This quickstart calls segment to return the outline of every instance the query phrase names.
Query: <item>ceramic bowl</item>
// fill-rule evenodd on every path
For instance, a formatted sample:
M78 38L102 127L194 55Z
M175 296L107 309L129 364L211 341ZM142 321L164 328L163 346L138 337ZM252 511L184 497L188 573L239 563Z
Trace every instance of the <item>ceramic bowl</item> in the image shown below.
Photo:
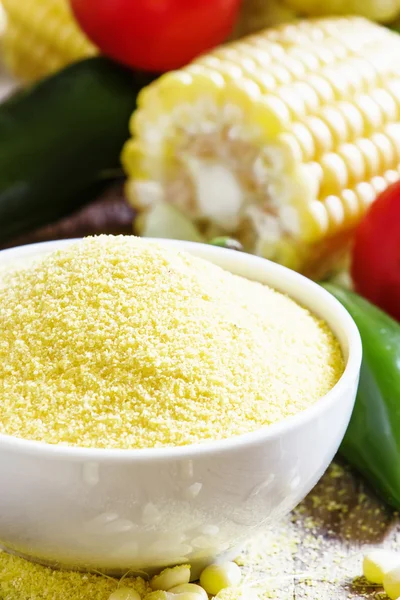
M242 544L256 532L283 517L301 501L321 477L338 449L350 419L357 389L361 358L361 343L357 328L346 310L323 288L293 271L258 257L213 246L173 241L161 241L168 247L176 247L208 260L231 272L272 286L288 294L325 320L339 339L347 363L343 376L330 392L307 410L271 426L226 440L184 447L134 450L89 449L51 445L0 435L0 544L4 548L27 558L47 564L119 574L129 570L152 573L166 566L186 562L191 563L193 579L205 565L221 556L232 556ZM20 247L0 252L0 267L34 258L69 244L72 239Z

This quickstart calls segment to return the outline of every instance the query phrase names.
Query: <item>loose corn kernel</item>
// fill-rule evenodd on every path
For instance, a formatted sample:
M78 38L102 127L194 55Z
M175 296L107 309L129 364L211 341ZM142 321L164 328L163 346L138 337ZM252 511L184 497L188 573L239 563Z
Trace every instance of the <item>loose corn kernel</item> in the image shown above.
M200 579L200 584L208 594L215 595L225 588L232 586L238 586L241 579L241 571L238 565L233 562L226 562L221 564L214 564L205 568L201 574Z
M143 600L175 600L174 595L164 590L156 590L147 594L146 594Z
M190 580L190 565L178 565L178 566L171 568L164 569L160 574L153 577L150 582L150 587L154 590L160 590L167 591L174 587L185 584L188 584Z
M188 593L195 594L201 596L204 600L208 600L208 596L205 590L199 585L195 584L188 583L186 584L181 584L174 587L168 591L175 594ZM219 245L218 243L213 245Z
M400 597L400 567L399 565L388 571L384 573L383 580L383 584L384 590L391 600L398 600Z
M386 550L382 550L373 550L364 555L363 562L363 575L369 582L377 584L383 584L385 574L391 571L396 567L400 567L400 555Z

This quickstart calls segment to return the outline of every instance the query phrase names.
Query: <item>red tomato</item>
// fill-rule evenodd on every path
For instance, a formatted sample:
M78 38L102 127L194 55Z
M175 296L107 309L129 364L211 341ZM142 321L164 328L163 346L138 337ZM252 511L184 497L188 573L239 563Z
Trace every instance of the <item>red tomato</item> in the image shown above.
M241 0L70 0L73 11L78 22L85 33L104 54L131 67L156 72L162 72L182 67L200 54L221 43L229 36L237 16Z
M373 204L357 229L353 251L351 270L356 291L363 296L400 321L400 182L394 184L381 194Z

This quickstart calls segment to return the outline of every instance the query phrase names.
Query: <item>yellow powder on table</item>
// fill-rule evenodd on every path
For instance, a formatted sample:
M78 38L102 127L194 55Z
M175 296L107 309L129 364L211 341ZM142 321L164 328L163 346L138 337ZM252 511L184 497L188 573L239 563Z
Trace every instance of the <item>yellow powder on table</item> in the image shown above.
M343 373L343 360L338 342L326 324L286 296L270 288L233 275L210 263L187 254L130 236L101 236L83 240L47 256L39 263L5 276L0 292L0 432L27 439L76 446L106 448L137 448L191 444L200 441L226 438L271 424L307 408L329 391Z
M120 582L113 578L92 574L85 574L76 572L56 570L29 562L23 559L0 551L0 600L108 600L111 594L121 586L134 589L143 597L151 590L147 582L139 577L126 577Z

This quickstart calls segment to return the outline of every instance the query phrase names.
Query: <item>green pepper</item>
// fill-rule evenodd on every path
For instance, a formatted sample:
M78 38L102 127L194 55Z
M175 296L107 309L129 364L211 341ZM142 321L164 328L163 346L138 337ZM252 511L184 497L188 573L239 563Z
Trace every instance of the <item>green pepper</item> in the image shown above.
M363 474L381 496L396 509L400 509L400 325L385 313L358 295L330 283L322 285L341 302L353 318L360 332L363 348L363 359L358 392L352 417L341 447L340 452L350 464Z

